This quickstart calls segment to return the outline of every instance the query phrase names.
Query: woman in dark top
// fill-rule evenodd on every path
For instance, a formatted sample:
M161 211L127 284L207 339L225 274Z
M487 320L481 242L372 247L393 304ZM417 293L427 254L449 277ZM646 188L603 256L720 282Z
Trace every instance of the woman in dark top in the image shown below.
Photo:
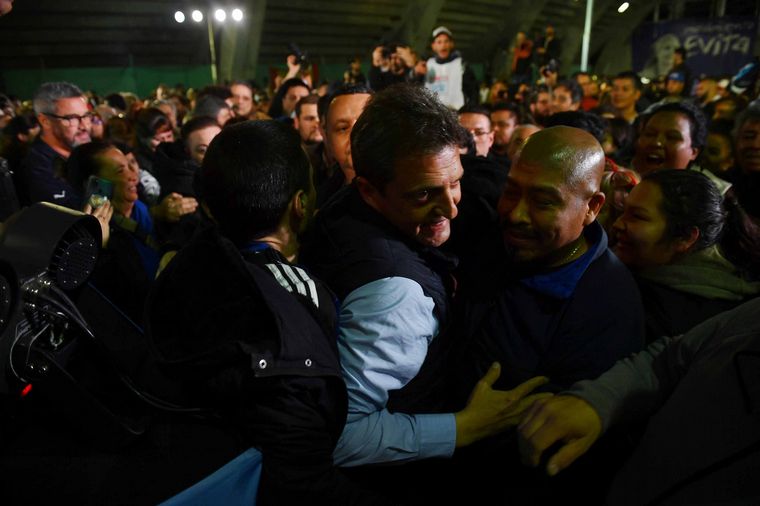
M111 301L138 324L142 323L144 302L159 265L159 252L155 238L153 221L147 206L138 199L138 173L122 152L111 143L96 141L75 148L67 163L67 178L74 188L86 189L88 179L91 175L112 183L113 191L110 201L114 211L110 223L111 232L109 241L101 253L99 261L91 280Z
M625 203L625 209L612 228L617 240L614 250L618 257L635 272L644 304L647 321L647 336L650 341L665 335L679 335L713 315L732 308L760 293L760 283L750 270L738 267L757 265L757 250L745 247L758 239L746 230L743 213L728 194L725 201L716 186L705 176L694 171L664 170L648 174L631 192Z

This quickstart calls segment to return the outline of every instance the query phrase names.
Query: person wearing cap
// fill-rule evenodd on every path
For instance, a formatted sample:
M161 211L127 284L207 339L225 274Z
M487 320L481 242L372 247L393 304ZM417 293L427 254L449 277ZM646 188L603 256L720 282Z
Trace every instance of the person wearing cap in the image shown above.
M668 82L672 79L675 81L680 80L683 84L681 87L680 96L687 97L691 95L693 81L691 69L687 66L685 62L687 55L686 50L682 47L674 49L673 58L673 66L668 74ZM671 95L669 89L667 94Z
M684 73L680 71L673 71L668 74L666 81L666 88L667 96L666 100L679 100L683 97L685 88L685 81L686 77Z
M478 88L474 74L464 63L460 53L454 49L454 39L451 31L446 26L439 26L432 33L433 38L431 48L434 54L427 62L427 73L425 77L425 84L426 88L436 93L441 101L450 109L458 110L468 102L477 101L478 93Z

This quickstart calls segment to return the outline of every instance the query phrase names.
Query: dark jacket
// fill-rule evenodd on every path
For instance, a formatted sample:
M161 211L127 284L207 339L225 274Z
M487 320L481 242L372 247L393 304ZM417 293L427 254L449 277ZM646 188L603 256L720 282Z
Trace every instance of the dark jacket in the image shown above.
M621 358L642 348L644 317L638 290L631 274L607 247L607 237L600 225L595 222L584 231L590 249L577 260L555 269L527 272L525 266L506 263L507 255L502 249L500 261L483 261L478 279L470 280L457 328L466 339L466 351L457 356L463 379L459 383L470 387L484 374L494 360L502 364L502 373L494 388L508 389L536 375L547 375L551 380L549 389L558 390L579 380L598 376ZM459 392L463 402L469 390Z
M757 478L760 467L760 392L757 379L760 363L760 300L756 299L704 322L683 336L659 340L635 356L618 362L615 367L595 381L585 381L573 386L569 393L583 398L593 406L601 417L603 429L648 418L646 430L636 450L612 483L607 502L611 505L683 505L687 504L718 505L752 505L760 503L760 483Z
M418 282L425 294L433 299L435 315L440 324L441 331L430 347L424 363L415 378L402 389L391 393L388 409L392 411L413 412L426 412L441 411L438 395L442 377L440 368L445 365L443 358L449 346L449 336L445 330L449 315L449 302L454 286L451 271L455 264L454 259L435 248L425 247L405 237L381 215L364 202L355 185L349 185L336 194L318 214L311 232L304 242L301 260L308 266L335 291L339 299L343 299L354 290L373 281L388 277L403 277Z
M694 253L690 253L674 263L642 269L637 272L636 280L640 290L646 316L647 342L651 342L663 336L674 336L682 334L711 317L731 309L760 294L760 282L747 280L740 271L725 258L717 246L713 246Z
M148 300L147 329L158 367L176 385L156 393L178 404L204 407L217 413L236 437L241 450L254 445L263 452L264 460L259 496L261 504L341 504L370 503L375 501L348 482L332 465L332 451L346 419L346 391L340 376L334 330L335 316L331 294L319 284L319 303L334 320L315 316L313 303L284 289L270 272L271 265L292 267L282 258L270 265L271 257L262 264L249 253L244 254L212 228L197 235L191 244L177 255L158 279Z
M436 305L436 315L441 323L445 322L448 312L449 272L453 266L453 259L444 255L436 249L422 246L405 237L381 215L364 202L354 184L340 190L318 214L313 227L305 241L301 257L302 261L330 286L341 300L358 287L381 278L399 276L414 280L420 284L425 294L433 299Z
M82 195L64 179L63 166L65 159L40 138L37 138L32 145L26 157L22 163L20 178L21 186L18 190L22 206L41 201L49 202L74 209L80 209Z

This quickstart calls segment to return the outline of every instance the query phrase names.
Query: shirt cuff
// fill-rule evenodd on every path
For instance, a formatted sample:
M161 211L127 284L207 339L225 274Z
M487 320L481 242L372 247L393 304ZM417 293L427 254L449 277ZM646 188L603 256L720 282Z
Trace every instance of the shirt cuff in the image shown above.
M425 458L440 457L449 458L453 455L456 444L456 424L454 414L424 414L415 416L420 434L420 443L419 458Z

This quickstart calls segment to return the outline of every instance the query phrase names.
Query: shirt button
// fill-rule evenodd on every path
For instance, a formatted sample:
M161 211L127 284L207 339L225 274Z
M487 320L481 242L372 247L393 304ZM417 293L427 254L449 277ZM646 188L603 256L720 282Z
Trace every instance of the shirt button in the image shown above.
M259 366L261 369L265 369L267 367L267 363L266 360L263 359L259 361Z

